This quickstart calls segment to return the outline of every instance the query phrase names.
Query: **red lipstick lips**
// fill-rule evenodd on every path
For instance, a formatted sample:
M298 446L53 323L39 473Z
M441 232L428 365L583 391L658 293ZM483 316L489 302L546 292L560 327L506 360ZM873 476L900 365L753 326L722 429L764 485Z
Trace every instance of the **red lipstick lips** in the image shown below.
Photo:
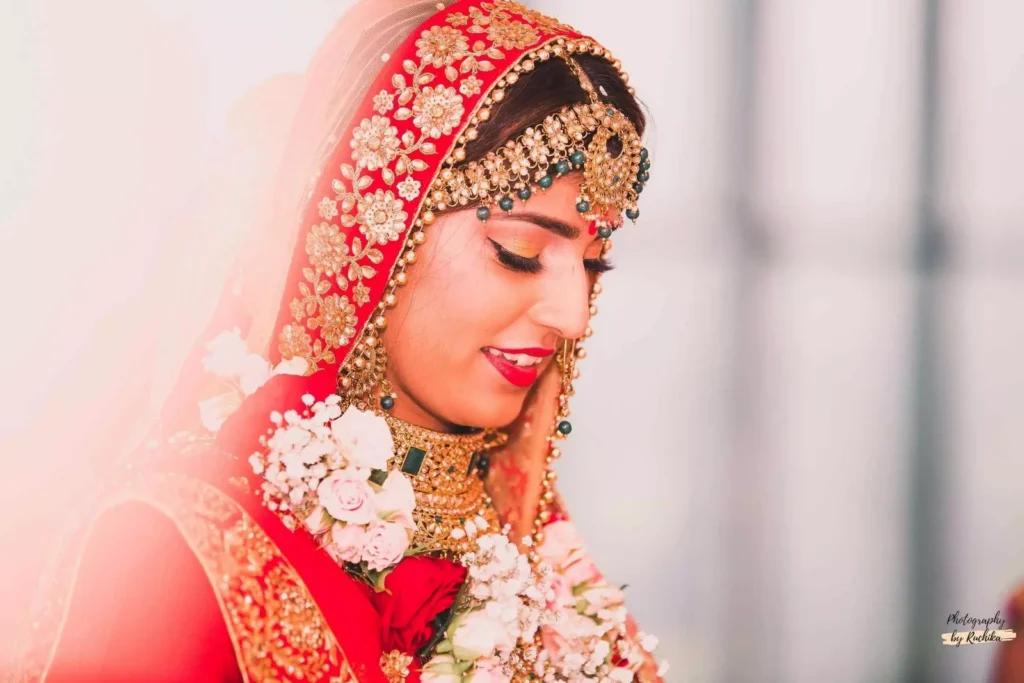
M485 347L482 352L487 359L504 378L517 387L524 388L531 386L536 380L538 376L540 363L522 367L502 356L490 352L491 348L504 354L513 355L525 355L537 358L546 358L554 353L553 349L534 348L506 349L494 347Z

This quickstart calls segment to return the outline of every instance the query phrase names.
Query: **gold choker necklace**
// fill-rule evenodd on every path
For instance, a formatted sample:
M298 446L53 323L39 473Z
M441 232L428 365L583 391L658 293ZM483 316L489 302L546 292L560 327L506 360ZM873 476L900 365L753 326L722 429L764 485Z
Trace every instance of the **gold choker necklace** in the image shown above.
M486 473L486 453L507 443L506 433L489 429L466 434L441 433L413 425L384 413L394 439L394 455L388 464L388 470L399 469L410 478L416 497L416 505L413 515L417 527L412 545L430 551L439 551L448 556L457 556L472 549L476 535L500 531L500 522L485 489L482 474Z

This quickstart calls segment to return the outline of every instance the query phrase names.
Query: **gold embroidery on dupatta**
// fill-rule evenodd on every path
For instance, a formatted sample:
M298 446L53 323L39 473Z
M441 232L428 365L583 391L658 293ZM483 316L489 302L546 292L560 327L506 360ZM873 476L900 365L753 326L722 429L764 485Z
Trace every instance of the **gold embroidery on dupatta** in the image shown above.
M293 322L282 327L277 347L283 358L303 357L315 367L321 363L335 363L335 351L348 345L357 336L357 311L370 303L369 289L363 281L375 278L384 255L377 247L403 238L411 221L408 209L417 208L426 188L411 175L431 167L424 158L440 153L435 141L460 129L467 115L463 96L477 95L483 83L476 74L497 69L493 61L507 59L503 49L529 47L541 39L535 27L512 18L508 11L530 13L530 20L554 27L557 23L509 1L470 9L471 17L458 13L447 17L448 26L423 30L416 42L418 62L406 58L390 81L393 90L382 90L373 97L374 110L380 114L362 120L350 134L353 164L341 164L341 176L332 181L333 196L320 197L317 204L320 222L309 227L305 237L309 267L302 268L303 282L298 283L299 295L289 306ZM367 190L374 183L371 174L398 193L388 189ZM358 235L344 232L358 225ZM334 284L342 293L329 293Z
M121 503L138 502L148 503L171 518L201 564L213 588L232 641L240 671L245 681L321 681L332 683L358 683L338 643L299 574L264 531L234 500L211 484L181 475L166 474L143 477L102 507L105 511ZM50 598L33 625L32 646L27 648L16 681L44 681L57 651L85 544L84 540L64 554L57 570L43 584Z

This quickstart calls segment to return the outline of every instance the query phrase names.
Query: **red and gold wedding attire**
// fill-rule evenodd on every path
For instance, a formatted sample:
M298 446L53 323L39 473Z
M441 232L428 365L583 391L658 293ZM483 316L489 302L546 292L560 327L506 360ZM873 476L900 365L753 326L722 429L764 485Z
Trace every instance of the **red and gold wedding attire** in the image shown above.
M453 681L552 680L661 681L650 642L625 615L620 596L589 561L556 493L553 465L571 428L566 418L580 344L570 339L531 390L520 417L507 429L441 435L388 416L393 399L382 373L387 360L379 336L435 219L467 205L482 221L573 172L582 177L576 207L609 247L619 214L635 220L650 162L630 119L603 100L573 56L605 58L629 82L619 63L601 45L566 25L508 0L444 3L373 0L358 5L336 26L307 77L298 109L282 114L288 125L272 185L275 194L236 267L202 342L187 360L151 440L111 477L85 525L71 529L60 557L43 579L42 601L26 643L22 680L229 681ZM578 78L586 100L548 117L480 161L466 162L466 149L512 89L548 60L563 60ZM575 628L590 633L582 655L568 629L548 619L561 599ZM211 376L231 376L235 394L211 392ZM287 268L262 269L267 252L290 255ZM514 633L489 633L504 618Z

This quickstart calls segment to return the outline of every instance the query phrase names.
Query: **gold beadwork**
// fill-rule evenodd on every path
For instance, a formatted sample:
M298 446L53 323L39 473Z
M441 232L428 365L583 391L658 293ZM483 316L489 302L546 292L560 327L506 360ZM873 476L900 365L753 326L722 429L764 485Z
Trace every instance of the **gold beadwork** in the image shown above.
M577 206L588 206L581 214L598 228L617 226L620 213L637 209L637 193L633 186L641 165L641 140L629 118L609 105L596 101L564 108L480 160L457 166L466 154L460 146L445 163L449 166L434 182L433 191L426 201L434 213L475 203L491 208L503 197L509 197L546 177L553 180L560 162L564 162L565 172L572 172L572 155L583 153L582 178ZM615 138L621 142L623 150L614 158L608 149L610 141ZM485 109L476 115L486 121Z
M390 683L403 683L410 673L409 667L412 663L414 658L410 655L396 649L382 655L380 661L381 668Z
M474 535L500 532L500 522L485 489L484 482L476 470L477 458L507 442L507 434L493 430L484 430L468 434L450 434L437 432L413 425L385 413L394 440L395 454L388 464L389 470L402 468L411 449L418 449L424 452L422 463L415 473L408 473L416 496L416 505L413 515L417 527L412 544L429 551L437 551L455 557L472 549ZM465 524L472 521L477 534L465 534Z

